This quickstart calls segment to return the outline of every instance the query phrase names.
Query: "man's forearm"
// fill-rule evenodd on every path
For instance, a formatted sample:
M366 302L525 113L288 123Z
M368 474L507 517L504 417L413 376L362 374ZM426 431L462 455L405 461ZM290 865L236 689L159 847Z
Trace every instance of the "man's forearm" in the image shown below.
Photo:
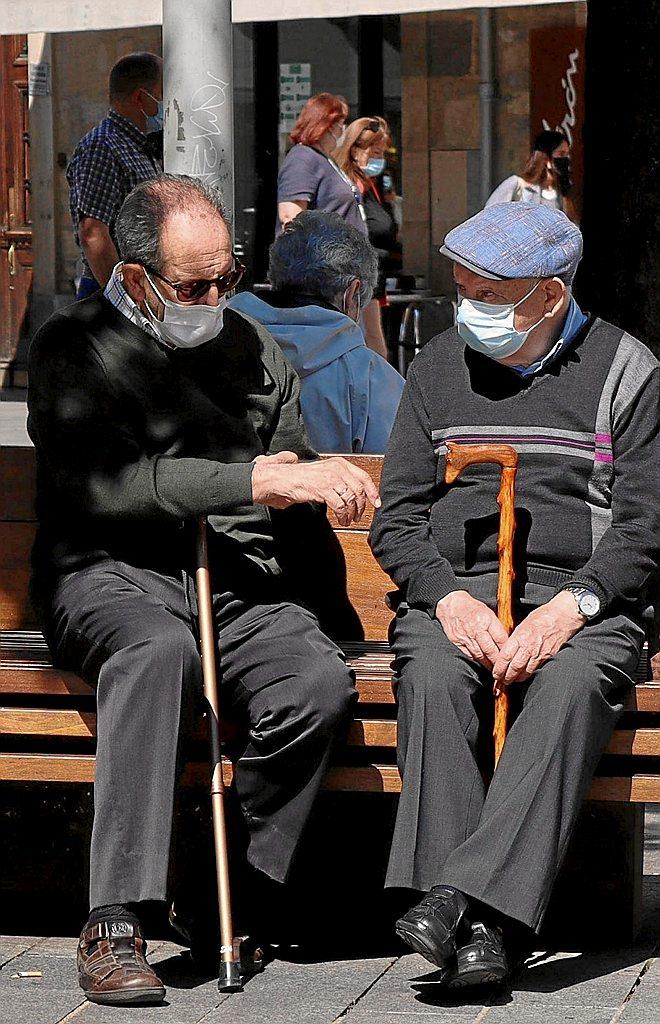
M80 242L87 262L97 282L103 287L107 284L113 269L119 259L118 254L107 225L92 218L83 218L80 227Z

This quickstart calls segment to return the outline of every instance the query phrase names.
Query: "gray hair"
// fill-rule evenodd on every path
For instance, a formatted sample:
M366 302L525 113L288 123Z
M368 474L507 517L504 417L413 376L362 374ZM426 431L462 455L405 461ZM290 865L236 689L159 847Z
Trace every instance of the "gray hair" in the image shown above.
M163 226L169 215L176 211L205 208L218 215L227 225L220 190L196 178L185 175L162 174L136 186L124 200L114 224L114 234L119 255L124 262L145 264L158 272L162 270L163 262L160 242Z
M270 250L269 278L275 289L292 291L318 297L333 305L338 305L345 291L356 278L360 281L360 294L362 309L371 300L377 279L378 269L377 256L367 237L336 213L315 210L301 212L293 221L289 222Z

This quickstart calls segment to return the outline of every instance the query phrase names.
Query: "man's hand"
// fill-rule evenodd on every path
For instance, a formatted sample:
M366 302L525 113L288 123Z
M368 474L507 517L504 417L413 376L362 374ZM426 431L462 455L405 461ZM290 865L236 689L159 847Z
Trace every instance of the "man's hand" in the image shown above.
M586 623L587 619L579 612L575 598L570 592L562 591L544 605L531 612L514 630L501 649L493 667L494 684L507 684L528 679L542 664L553 657Z
M252 478L253 501L278 509L284 509L293 504L314 501L326 503L335 513L341 525L346 527L359 520L363 514L368 500L375 508L381 506L378 491L369 475L340 457L299 464L296 454L289 452L282 452L272 456L260 456L256 457Z
M467 591L456 591L449 594L439 601L436 607L436 617L440 622L448 639L453 643L469 658L491 669L508 639L506 631L493 611L484 603L475 599Z

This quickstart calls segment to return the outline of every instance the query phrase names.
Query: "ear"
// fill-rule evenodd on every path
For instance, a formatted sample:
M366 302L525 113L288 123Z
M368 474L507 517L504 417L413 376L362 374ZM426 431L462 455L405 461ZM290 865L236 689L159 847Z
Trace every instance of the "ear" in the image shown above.
M560 309L564 301L567 291L566 285L558 278L551 278L544 282L544 315L548 314L553 315Z
M347 311L353 310L357 311L359 308L359 292L360 294L361 283L359 279L355 279L348 287L345 293L345 299ZM347 312L347 315L352 316L351 312Z
M122 269L122 277L125 289L130 296L139 307L145 298L145 283L144 272L141 266L138 264L125 263Z

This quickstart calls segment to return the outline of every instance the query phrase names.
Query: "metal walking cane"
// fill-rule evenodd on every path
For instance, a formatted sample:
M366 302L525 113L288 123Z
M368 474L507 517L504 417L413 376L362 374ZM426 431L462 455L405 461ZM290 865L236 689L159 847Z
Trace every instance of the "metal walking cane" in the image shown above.
M196 546L196 586L204 693L208 706L208 723L212 772L210 792L211 796L217 887L221 940L221 954L218 985L220 991L242 991L245 979L263 969L263 952L246 937L234 937L229 872L227 835L224 798L225 788L222 767L219 696L216 662L216 648L208 551L207 521L205 517L200 517L197 523Z
M445 481L449 485L456 481L465 468L473 464L495 463L501 466L500 486L497 501L500 511L500 520L497 544L499 566L497 598L497 614L508 635L514 628L512 600L513 584L515 577L513 561L513 546L515 530L515 479L518 463L518 453L508 444L459 444L447 442ZM493 734L495 750L495 766L498 763L507 733L509 704L508 691L506 685L500 689L494 686L495 714Z

